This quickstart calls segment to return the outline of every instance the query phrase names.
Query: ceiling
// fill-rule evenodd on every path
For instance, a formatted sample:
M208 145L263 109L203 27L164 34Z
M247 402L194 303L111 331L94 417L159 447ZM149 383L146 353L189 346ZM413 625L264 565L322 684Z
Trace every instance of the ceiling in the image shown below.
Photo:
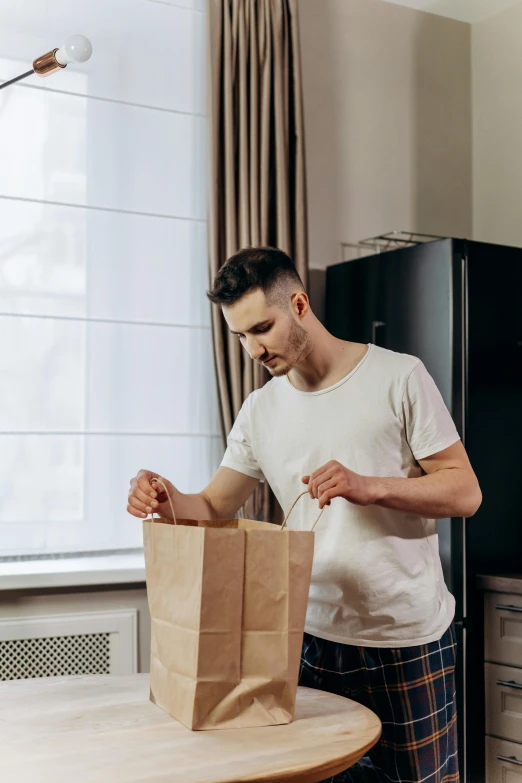
M522 0L383 0L393 3L470 23L478 22L521 3Z

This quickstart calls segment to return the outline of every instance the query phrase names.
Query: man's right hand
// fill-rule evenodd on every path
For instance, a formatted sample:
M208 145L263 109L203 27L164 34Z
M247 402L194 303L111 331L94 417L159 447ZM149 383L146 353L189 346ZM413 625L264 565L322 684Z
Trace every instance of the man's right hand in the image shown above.
M169 495L172 500L176 492L175 488L171 482L155 473L147 470L140 470L136 476L130 482L127 510L130 514L139 518L143 519L150 515L153 511L156 512L161 504L166 503L168 499L167 494L160 485L156 483L152 484L153 478L160 478L162 482L166 487ZM172 513L168 513L169 518Z
M209 484L202 492L195 494L185 494L176 489L172 483L155 473L145 470L140 470L130 483L127 510L130 514L143 520L154 511L164 518L172 519L172 511L167 498L171 499L177 518L182 520L231 519L243 505L259 483L258 479L226 467L222 466L217 471ZM164 492L160 484L154 483L154 478L160 478L169 493Z

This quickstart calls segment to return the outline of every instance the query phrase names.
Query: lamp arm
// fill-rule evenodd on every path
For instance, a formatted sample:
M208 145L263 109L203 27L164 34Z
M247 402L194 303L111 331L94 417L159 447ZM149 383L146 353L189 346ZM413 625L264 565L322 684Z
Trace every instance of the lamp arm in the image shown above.
M14 78L4 82L0 83L0 90L21 80L26 78L34 73L34 72L33 68L31 70Z

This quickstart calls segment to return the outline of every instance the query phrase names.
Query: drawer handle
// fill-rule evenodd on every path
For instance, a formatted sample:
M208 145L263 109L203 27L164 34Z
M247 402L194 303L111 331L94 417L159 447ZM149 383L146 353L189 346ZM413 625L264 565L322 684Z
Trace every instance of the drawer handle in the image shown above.
M517 612L522 613L522 607L520 607L513 605L505 605L499 604L501 605L496 605L496 609L501 610Z
M502 761L508 762L517 765L522 766L522 761L520 761L514 756L509 757L501 755L497 755L497 760Z
M519 689L522 690L522 684L519 684L514 681L498 680L496 682L497 685L502 686Z

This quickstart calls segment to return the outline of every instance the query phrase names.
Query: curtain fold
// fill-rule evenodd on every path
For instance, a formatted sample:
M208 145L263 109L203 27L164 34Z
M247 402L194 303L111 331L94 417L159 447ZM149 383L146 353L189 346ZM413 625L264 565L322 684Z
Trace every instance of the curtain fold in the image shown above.
M208 0L209 40L209 137L210 141L209 246L210 275L212 280L227 258L243 247L267 245L280 248L290 255L305 285L308 277L308 241L302 89L297 10L297 0ZM270 377L265 368L251 360L228 330L218 306L212 306L212 323L215 361L223 432L228 433L245 398L254 390L261 387ZM254 493L247 510L249 516L270 521L280 521L281 511L265 482Z

